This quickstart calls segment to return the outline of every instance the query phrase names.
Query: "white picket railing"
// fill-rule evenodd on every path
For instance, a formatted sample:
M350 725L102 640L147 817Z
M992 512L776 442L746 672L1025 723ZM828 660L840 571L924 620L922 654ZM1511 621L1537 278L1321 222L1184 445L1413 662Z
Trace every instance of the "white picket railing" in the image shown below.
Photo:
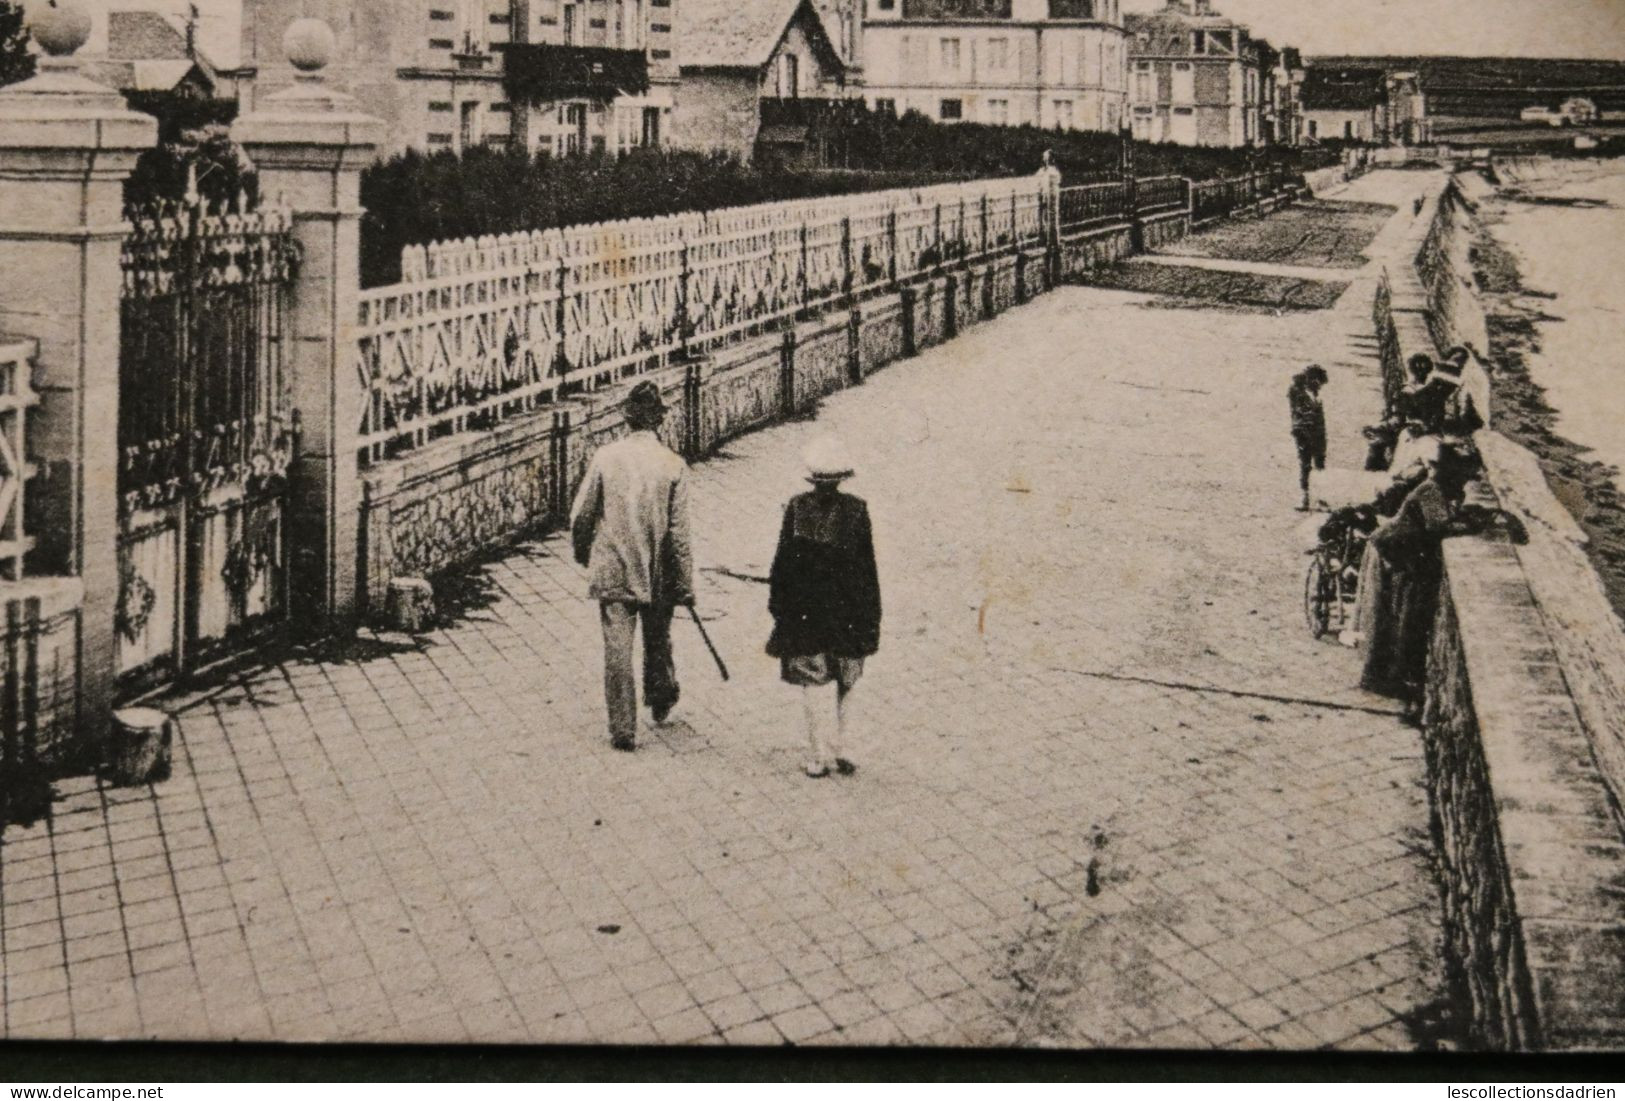
M0 344L0 581L21 581L24 577L24 560L33 543L24 526L25 487L31 473L26 446L26 421L29 409L38 404L39 398L32 388L31 380L34 346L32 341L2 340Z

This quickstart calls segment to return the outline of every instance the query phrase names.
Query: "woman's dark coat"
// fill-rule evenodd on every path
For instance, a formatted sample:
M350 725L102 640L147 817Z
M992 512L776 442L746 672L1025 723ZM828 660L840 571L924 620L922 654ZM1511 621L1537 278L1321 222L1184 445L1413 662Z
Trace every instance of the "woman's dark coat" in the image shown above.
M793 499L787 506L771 574L769 610L776 623L766 649L769 655L781 658L828 654L845 658L865 657L877 652L881 619L881 604L869 516L864 500L847 494L808 492Z
M1372 535L1372 546L1380 554L1384 568L1372 604L1374 619L1368 640L1362 685L1368 690L1399 698L1414 698L1424 675L1432 626L1437 610L1442 577L1441 540L1449 533L1450 507L1437 481L1430 479L1417 486L1405 500L1396 517Z

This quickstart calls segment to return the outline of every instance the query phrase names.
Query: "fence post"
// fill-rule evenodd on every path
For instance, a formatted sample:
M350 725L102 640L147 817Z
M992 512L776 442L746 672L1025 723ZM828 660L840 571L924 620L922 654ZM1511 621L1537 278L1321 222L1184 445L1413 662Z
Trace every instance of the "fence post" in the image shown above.
M892 289L896 289L898 282L898 220L896 206L889 208L887 225L889 248L889 262L888 266L889 284Z
M810 307L811 289L809 262L809 227L804 217L799 225L800 251L800 267L799 272L801 309L804 314Z
M942 229L942 205L939 200L934 207L934 245L936 260L934 267L936 272L940 272L943 266L944 258L944 245Z
M30 574L78 575L83 585L78 651L78 728L87 734L87 749L99 749L110 719L116 680L117 647L115 624L121 586L118 559L119 382L121 250L126 231L122 218L122 185L142 151L157 143L154 119L130 111L116 91L85 79L73 57L89 33L62 10L30 5L30 31L44 52L35 77L0 91L0 289L0 331L37 339L36 380L40 400L29 434L30 452L39 469L32 484L30 528L39 540L27 563Z
M568 321L568 299L566 291L569 273L568 257L562 248L555 277L554 328L556 339L556 348L552 370L562 378L568 375L570 368L566 337L566 329ZM687 309L688 281L686 242L683 254L683 283L680 304L683 324L681 349L686 356L688 349L688 335L689 329ZM561 385L560 389L561 395L566 389Z
M290 582L294 615L307 630L343 629L353 624L357 609L360 489L358 439L366 395L353 376L359 291L360 175L383 135L382 123L360 112L354 98L325 85L322 74L334 50L334 32L318 19L294 20L283 37L283 50L297 72L295 86L271 96L233 125L233 133L259 171L261 194L292 209L294 235L303 254L299 275L290 291L288 330L294 339L287 355L292 395L304 429L300 453L290 472Z
M841 243L843 266L842 294L844 305L849 306L853 304L856 281L854 273L854 246L850 214L842 217L842 239Z

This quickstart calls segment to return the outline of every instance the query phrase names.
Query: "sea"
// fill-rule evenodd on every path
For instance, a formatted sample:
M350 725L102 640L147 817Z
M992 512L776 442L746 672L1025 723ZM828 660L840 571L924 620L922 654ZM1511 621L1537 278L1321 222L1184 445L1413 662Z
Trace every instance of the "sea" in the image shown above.
M1548 202L1511 201L1500 205L1503 221L1494 227L1495 236L1516 256L1524 291L1553 296L1538 305L1549 318L1537 324L1539 351L1527 364L1532 380L1544 388L1548 402L1557 412L1555 433L1590 450L1591 457L1615 468L1614 486L1621 489L1625 460L1625 162L1600 162L1589 165L1565 165L1563 175L1522 184L1523 191Z

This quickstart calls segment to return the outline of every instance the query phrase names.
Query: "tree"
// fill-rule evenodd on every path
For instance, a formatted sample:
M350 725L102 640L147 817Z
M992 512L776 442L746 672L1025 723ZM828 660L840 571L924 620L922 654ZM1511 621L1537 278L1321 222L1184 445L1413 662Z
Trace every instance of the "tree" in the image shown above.
M35 60L28 48L29 38L21 5L10 0L0 0L0 86L16 83L31 77L35 70Z

